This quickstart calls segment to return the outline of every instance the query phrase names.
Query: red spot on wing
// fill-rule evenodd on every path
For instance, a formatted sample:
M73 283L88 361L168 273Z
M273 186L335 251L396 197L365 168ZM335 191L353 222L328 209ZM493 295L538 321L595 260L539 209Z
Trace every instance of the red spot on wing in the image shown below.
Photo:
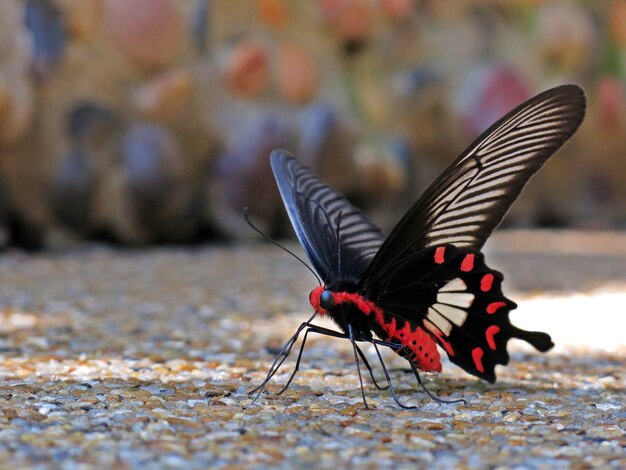
M468 253L464 258L461 264L461 271L465 272L469 272L473 269L474 265L474 261L475 255L472 253Z
M498 302L493 302L489 304L486 308L486 312L489 314L494 314L499 309L506 306L507 305L506 303L501 301L496 301Z
M482 363L482 359L484 355L484 352L482 348L478 347L477 347L472 350L472 358L476 367L477 370L482 373L484 372L484 367Z
M490 273L486 274L485 274L481 280L480 287L481 291L486 292L488 292L492 287L493 282L494 278L494 275Z
M500 327L499 327L495 325L490 325L486 330L486 334L485 332L487 342L489 346L492 350L496 350L495 340L494 339L494 335L500 332Z
M436 247L434 259L435 263L440 264L442 264L444 261L446 247L444 246Z

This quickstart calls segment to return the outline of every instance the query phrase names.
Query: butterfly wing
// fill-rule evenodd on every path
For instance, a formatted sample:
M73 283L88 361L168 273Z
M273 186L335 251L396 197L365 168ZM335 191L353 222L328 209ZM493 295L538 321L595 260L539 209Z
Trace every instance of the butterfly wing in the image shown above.
M343 195L327 186L304 165L287 152L282 150L274 150L270 156L272 169L284 204L299 241L316 271L327 284L339 279L360 279L384 241L385 237L378 227L362 212L347 201Z
M582 122L585 112L585 98L583 90L575 85L564 85L546 91L523 103L494 124L475 141L445 170L423 194L395 227L373 260L366 276L371 278L403 258L425 248L447 243L479 250L499 223L530 178L534 175L550 156L570 138Z
M520 105L492 126L461 154L418 200L393 230L372 261L359 288L385 312L390 322L410 325L409 331L427 331L445 351L450 359L468 372L491 382L495 381L495 365L508 363L507 342L512 337L521 338L544 352L554 345L546 333L524 331L510 324L509 312L517 306L502 294L500 273L487 267L479 250L531 177L560 146L571 137L582 121L585 109L584 91L573 85L565 85L542 93ZM417 351L413 351L418 366L424 362ZM399 338L405 349L411 349L411 343Z
M541 351L546 351L554 346L548 334L537 332L530 332L519 329L510 323L509 313L517 305L504 296L501 289L502 275L486 265L480 252L448 244L425 249L406 258L398 268L384 278L369 286L368 295L395 325L411 324L408 334L392 338L403 344L418 367L422 368L428 361L420 355L425 349L409 341L419 329L430 334L445 351L450 359L469 373L491 382L495 381L495 365L508 363L509 358L506 348L508 340L513 337L525 340Z

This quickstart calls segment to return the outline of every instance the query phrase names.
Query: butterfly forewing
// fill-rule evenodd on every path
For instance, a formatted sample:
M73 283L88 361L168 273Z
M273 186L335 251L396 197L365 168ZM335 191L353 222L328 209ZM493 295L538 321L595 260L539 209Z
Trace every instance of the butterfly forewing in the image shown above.
M384 243L370 266L367 276L371 277L413 252L429 247L449 243L461 247L480 249L529 180L553 153L569 139L581 123L585 113L585 99L583 91L576 85L565 85L544 92L520 105L482 134L464 153L460 155L424 193L398 224Z
M385 237L378 227L362 212L347 201L343 195L327 186L304 165L297 160L286 151L277 150L271 153L271 164L279 190L290 219L298 238L314 268L327 284L339 279L360 279L384 241Z

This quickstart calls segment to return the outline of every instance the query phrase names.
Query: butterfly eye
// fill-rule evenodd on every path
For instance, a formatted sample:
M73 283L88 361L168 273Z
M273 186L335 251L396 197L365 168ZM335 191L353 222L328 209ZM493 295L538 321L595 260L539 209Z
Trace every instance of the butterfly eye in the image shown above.
M334 299L333 294L332 292L328 290L324 290L321 295L320 298L320 305L324 310L328 310L332 308L334 305Z

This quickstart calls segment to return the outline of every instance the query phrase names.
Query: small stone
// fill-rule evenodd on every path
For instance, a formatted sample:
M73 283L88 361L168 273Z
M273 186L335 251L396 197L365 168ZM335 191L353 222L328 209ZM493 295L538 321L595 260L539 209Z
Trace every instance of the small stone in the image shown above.
M242 97L254 97L258 95L264 90L268 83L269 75L268 55L265 46L253 38L240 41L224 54L226 55L221 66L223 79L227 87L234 95Z
M288 100L297 104L304 104L312 100L317 92L319 85L319 74L315 60L312 53L297 43L284 43L279 47L278 62L278 81L281 94Z
M75 143L79 143L84 144L91 140L97 140L102 138L104 134L111 129L115 121L115 114L113 110L100 103L88 101L81 101L74 105L68 113L66 121L66 132L69 138Z
M180 114L185 108L191 96L192 89L193 85L191 76L188 70L180 68L170 70L160 75L141 85L136 92L134 96L134 105L138 113L145 118L159 120L166 120Z
M207 218L212 224L216 224L224 233L241 237L259 237L242 220L242 209L248 206L250 217L261 230L267 231L271 230L271 224L275 219L280 202L279 195L274 183L268 159L270 152L277 148L284 148L288 142L289 134L284 124L274 116L263 116L246 132L240 132L232 149L218 157L214 171L207 184L210 185Z
M65 15L65 23L69 33L72 38L80 40L89 39L93 37L97 32L103 14L101 0L57 0Z
M340 0L336 2L320 2L322 13L328 25L341 42L344 52L348 55L352 55L361 51L365 45L370 35L373 31L374 13L371 3L366 0Z
M299 142L297 155L299 159L311 168L329 185L335 189L347 193L354 191L354 182L357 178L353 156L356 143L354 132L348 124L344 122L338 112L330 106L323 104L314 104L302 110L299 121Z
M280 28L284 26L288 18L288 9L285 0L259 0L257 3L257 8L259 17L263 23L273 28Z
M412 0L380 0L381 8L385 15L394 20L406 20L415 6Z
M198 219L193 217L195 190L190 181L190 174L179 143L175 137L167 128L153 124L137 123L128 130L123 139L123 167L125 183L125 192L131 212L143 233L144 242L184 240L193 235Z
M6 145L12 145L18 142L27 132L32 121L33 99L34 99L31 87L25 82L15 82L9 85L0 74L0 143Z
M625 436L626 432L617 425L607 425L603 426L598 426L592 427L586 430L586 434L590 437L610 439Z
M516 422L520 420L521 415L522 414L517 411L513 411L506 414L502 419L503 422Z
M622 408L622 406L618 404L612 403L597 403L596 402L595 407L604 411L613 410L618 410Z
M168 65L175 57L178 50L178 38L181 27L181 20L179 12L172 0L134 0L130 2L123 0L103 0L106 24L114 42L118 49L124 54L135 64L144 69L150 70Z
M50 201L53 212L59 222L68 229L84 234L90 226L90 217L94 193L95 173L92 161L92 156L86 151L76 148L69 153L61 162L51 182L51 194Z
M534 31L538 39L538 50L539 56L548 65L567 72L575 70L585 63L593 47L595 36L595 29L592 15L578 4L565 2L550 2L539 7L536 13Z
M32 40L33 53L32 66L33 70L38 77L43 78L53 72L59 64L64 54L67 40L65 33L65 27L61 12L52 0L27 0L25 8L25 17L24 22L30 32Z

